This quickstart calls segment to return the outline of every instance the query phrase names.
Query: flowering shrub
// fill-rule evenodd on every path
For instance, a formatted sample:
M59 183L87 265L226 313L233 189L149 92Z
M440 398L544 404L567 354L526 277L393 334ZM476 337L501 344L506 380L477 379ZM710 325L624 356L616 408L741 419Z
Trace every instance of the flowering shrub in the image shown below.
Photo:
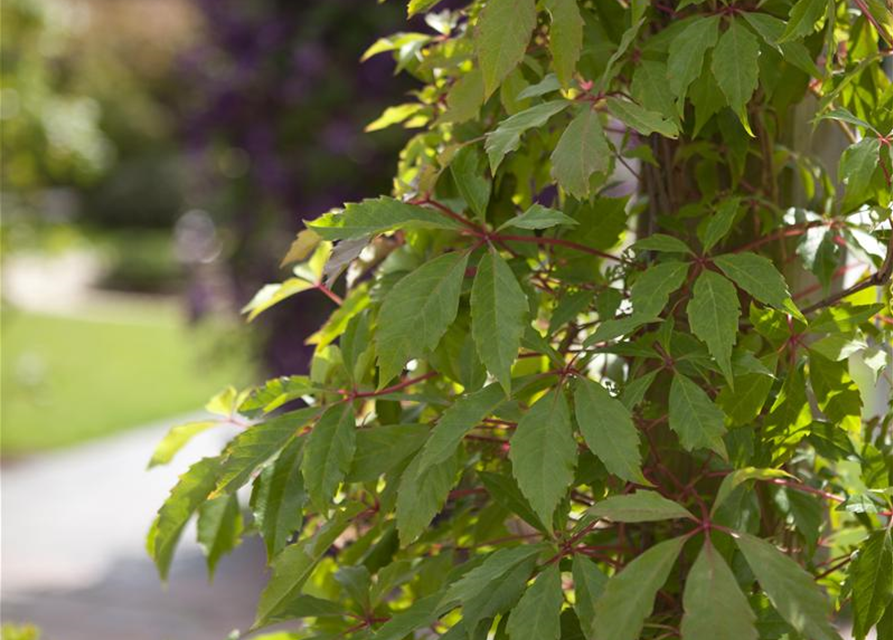
M246 310L252 318L286 297L321 290L339 306L317 333L310 375L276 378L257 388L220 394L208 408L244 428L218 456L197 461L173 489L149 534L149 551L165 579L180 535L194 513L210 568L248 532L261 534L272 570L253 628L296 619L294 638L470 638L634 640L638 638L827 640L840 637L831 622L835 610L846 609L857 637L893 638L892 413L882 399L889 375L893 257L890 223L893 88L881 65L890 54L893 19L881 1L781 0L759 3L536 0L478 0L459 10L428 13L432 33L402 33L377 41L365 56L389 54L422 85L412 100L388 109L374 124L422 127L401 153L392 195L349 203L308 223L285 257L294 275L259 292ZM810 153L803 138L812 128L845 141L837 168ZM218 422L177 426L155 452L154 463L167 462L190 436ZM436 0L410 0L409 14L435 10ZM250 482L249 524L236 496ZM331 291L338 279L346 278L346 296Z

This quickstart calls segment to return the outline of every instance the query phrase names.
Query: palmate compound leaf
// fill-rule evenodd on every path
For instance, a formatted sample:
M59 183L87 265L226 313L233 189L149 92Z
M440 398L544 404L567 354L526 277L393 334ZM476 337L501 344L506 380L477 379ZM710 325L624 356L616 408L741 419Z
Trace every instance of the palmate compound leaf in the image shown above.
M386 296L379 312L378 327L375 338L380 370L380 383L382 387L400 373L408 360L433 350L456 317L468 256L466 252L451 252L440 256L426 263L400 280Z
M183 530L192 516L207 499L214 488L220 469L220 458L204 458L192 466L183 474L160 509L149 531L147 538L147 552L154 561L162 580L166 580L176 547Z
M527 297L507 263L494 249L484 255L479 262L472 288L470 301L472 322L472 333L481 361L487 369L500 383L508 394L511 390L511 368L517 356L529 311Z
M639 435L633 422L631 413L619 400L614 398L598 383L582 378L578 380L574 397L576 419L586 444L603 463L609 472L625 480L642 484L649 484L642 474Z
M564 599L558 563L552 563L538 575L533 585L529 587L511 613L507 628L509 636L513 640L558 640L561 635L560 615Z
M732 382L731 353L737 338L740 309L737 292L733 284L723 276L711 271L703 271L694 284L692 297L687 306L688 319L693 333L706 344L710 353L715 359L720 369L728 381Z
M309 436L302 465L302 471L307 491L313 503L320 511L325 512L342 480L350 470L356 446L356 420L352 404L348 403L332 406L320 417Z
M577 445L573 435L567 402L562 391L558 388L539 399L524 415L511 439L509 456L512 462L512 470L520 489L544 524L550 527L555 509L571 485L577 460Z
M756 618L732 571L718 551L712 545L705 543L687 576L683 598L684 613L681 629L682 640L757 640Z
M803 636L817 640L840 640L840 637L829 622L830 608L826 599L810 574L805 571L792 559L785 555L769 542L745 533L738 533L736 539L738 546L756 577L772 604L784 620Z
M645 621L653 609L656 594L666 580L685 542L685 538L674 538L655 545L637 557L608 581L603 593L595 605L595 615L590 633L593 640L638 640Z
M502 82L515 68L523 58L537 21L537 13L534 0L489 0L480 16L474 36L475 47L483 77L485 99L493 94Z

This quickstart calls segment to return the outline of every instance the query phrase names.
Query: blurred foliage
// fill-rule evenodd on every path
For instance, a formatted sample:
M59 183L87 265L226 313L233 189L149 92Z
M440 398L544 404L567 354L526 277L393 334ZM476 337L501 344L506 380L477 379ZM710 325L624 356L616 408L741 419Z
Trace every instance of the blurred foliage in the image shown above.
M4 624L0 633L0 640L39 640L40 636L39 629L31 625Z
M369 43L404 23L404 9L395 3L375 8L369 0L330 0L326 2L203 0L197 3L205 22L205 38L183 58L182 66L190 105L183 129L193 171L188 197L190 206L210 212L229 240L225 259L232 274L235 303L244 305L261 284L280 279L278 260L305 217L364 194L387 190L395 164L394 157L407 135L393 130L366 136L362 129L410 86L406 80L393 78L393 63L380 57L358 66L357 61ZM304 337L316 327L332 304L320 294L299 304L284 304L259 323L266 336L263 356L272 372L301 370L312 349L303 346Z

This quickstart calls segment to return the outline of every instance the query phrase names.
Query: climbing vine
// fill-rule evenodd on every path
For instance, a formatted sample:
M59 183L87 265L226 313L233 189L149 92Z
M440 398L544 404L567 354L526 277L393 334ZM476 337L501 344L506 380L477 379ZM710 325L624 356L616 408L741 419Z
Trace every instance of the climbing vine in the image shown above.
M331 300L331 317L308 341L316 347L309 374L280 377L252 389L224 391L207 407L220 418L176 427L159 446L151 463L167 463L192 435L223 423L243 428L216 457L199 460L180 478L149 532L148 550L166 579L180 535L194 514L210 569L248 533L262 536L272 573L259 599L253 630L284 621L294 629L276 638L510 638L514 640L758 639L827 640L840 637L834 621L852 620L855 638L893 639L893 440L890 398L893 86L883 67L891 58L893 15L883 0L539 0L476 0L458 9L438 10L437 0L410 0L409 15L425 14L426 30L381 38L364 56L389 55L420 84L406 102L387 109L369 128L400 125L414 132L400 155L391 195L346 204L309 221L283 260L292 275L262 289L244 309L250 320L284 298L316 289Z

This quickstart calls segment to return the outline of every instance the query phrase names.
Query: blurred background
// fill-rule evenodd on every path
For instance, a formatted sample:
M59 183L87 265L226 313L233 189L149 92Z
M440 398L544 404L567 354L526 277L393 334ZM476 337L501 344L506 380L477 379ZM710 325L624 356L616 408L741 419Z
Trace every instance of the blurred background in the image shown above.
M141 545L154 511L189 461L216 450L227 434L218 431L194 442L172 467L145 472L148 456L168 427L197 415L206 399L228 384L245 385L267 375L303 372L308 354L304 339L332 309L330 301L314 292L283 302L247 328L238 311L262 284L283 278L278 263L302 222L346 201L389 191L397 154L408 134L397 128L365 135L364 127L411 88L385 55L360 64L360 55L376 38L406 27L403 4L360 0L3 0L0 10L0 123L2 127L0 249L3 294L0 298L2 533L0 609L4 640L37 636L62 640L223 638L235 627L247 628L264 575L262 552L249 546L222 562L216 585L208 585L201 555L194 544L179 555L168 589L162 589Z

